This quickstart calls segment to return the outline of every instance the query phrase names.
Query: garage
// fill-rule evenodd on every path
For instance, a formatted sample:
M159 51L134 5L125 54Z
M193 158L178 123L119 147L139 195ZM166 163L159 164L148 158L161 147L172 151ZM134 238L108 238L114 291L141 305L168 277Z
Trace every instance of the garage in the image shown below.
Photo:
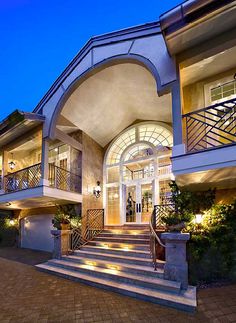
M51 214L49 215L43 214L41 215L36 215L28 216L22 219L21 220L21 247L24 248L29 248L29 249L45 251L52 252L53 248L53 238L50 231L53 229L52 221L53 215Z

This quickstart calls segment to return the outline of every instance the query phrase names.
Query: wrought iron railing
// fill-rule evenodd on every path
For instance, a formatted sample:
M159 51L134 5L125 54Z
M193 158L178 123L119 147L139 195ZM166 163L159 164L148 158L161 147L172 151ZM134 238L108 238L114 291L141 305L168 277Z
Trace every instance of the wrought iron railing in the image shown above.
M59 167L52 164L49 164L49 185L58 189L79 193L81 193L81 176L78 175Z
M220 103L195 111L183 115L183 118L186 124L186 140L187 152L195 152L209 149L225 145L236 144L236 99L232 99L227 101Z
M40 185L41 173L41 163L34 165L4 176L4 187L5 193L15 192L18 191L31 188L37 187Z
M162 217L166 215L170 212L174 210L174 205L172 204L167 204L165 205L155 205L151 216L149 224L150 228L150 251L151 257L153 262L154 270L157 270L157 268L158 250L161 248L165 248L165 245L161 240L157 234L157 230L162 230L166 229L161 219Z
M88 209L87 212L86 216L82 219L82 226L79 228L72 229L70 233L71 237L70 242L71 240L71 250L73 251L80 248L80 247L84 245L91 240L97 235L104 229L104 209Z

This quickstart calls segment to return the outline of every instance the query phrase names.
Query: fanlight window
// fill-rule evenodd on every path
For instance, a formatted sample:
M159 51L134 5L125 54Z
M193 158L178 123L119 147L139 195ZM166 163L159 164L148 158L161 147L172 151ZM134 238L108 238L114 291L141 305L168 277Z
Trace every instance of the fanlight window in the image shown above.
M133 147L126 153L124 160L125 161L141 158L142 158L153 155L153 151L149 146L140 144L140 145Z
M108 165L115 164L120 162L121 155L125 148L134 143L135 143L135 128L132 128L119 137L113 144L109 152L107 159L107 163Z
M158 124L144 124L140 125L133 126L133 128L129 129L117 138L112 145L108 153L106 164L111 165L117 164L120 162L121 156L124 151L127 147L139 142L146 142L150 143L158 149L159 151L160 147L170 147L173 145L172 140L172 135L170 131L162 126ZM132 159L136 159L142 157L147 156L148 153L153 154L153 152L145 143L134 147L129 151L125 157L125 161Z
M144 141L152 143L155 147L160 146L172 146L172 136L170 132L166 129L160 126L153 124L154 125L149 124L147 125L143 125L139 127L139 139L140 141Z

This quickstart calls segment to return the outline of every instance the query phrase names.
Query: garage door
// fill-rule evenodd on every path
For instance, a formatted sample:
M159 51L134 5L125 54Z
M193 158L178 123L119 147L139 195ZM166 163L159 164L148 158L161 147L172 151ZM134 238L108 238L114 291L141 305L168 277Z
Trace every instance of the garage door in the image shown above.
M32 215L21 220L21 248L27 248L37 250L47 251L52 252L53 248L53 239L51 235L50 231L53 227L52 222L53 215Z

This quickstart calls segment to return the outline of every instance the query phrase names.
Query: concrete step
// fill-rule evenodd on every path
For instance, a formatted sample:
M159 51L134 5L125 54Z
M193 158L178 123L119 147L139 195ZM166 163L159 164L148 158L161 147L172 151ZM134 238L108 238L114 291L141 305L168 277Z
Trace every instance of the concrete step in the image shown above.
M155 270L154 272L154 267L142 265L135 265L127 263L123 263L118 261L113 261L109 258L106 259L108 260L102 260L95 258L89 258L81 257L74 255L71 255L67 256L63 256L62 259L63 260L70 262L91 265L95 264L97 267L106 268L119 268L119 272L120 271L133 274L142 275L146 276L151 277L163 278L163 268L157 268L156 272Z
M145 244L130 244L127 246L128 245L124 243L112 242L102 242L93 240L89 242L88 241L87 246L94 246L103 247L104 249L104 245L108 247L109 248L113 248L124 249L127 247L129 247L129 250L140 250L149 251L150 249L149 245Z
M87 244L80 248L81 251L88 251L100 253L104 253L112 255L121 255L125 256L128 255L129 257L146 258L150 259L150 253L149 251L141 250L137 250L129 249L129 247L128 246L124 248L121 249L117 248L109 248L109 246L107 244L101 247L102 246L92 246ZM79 251L75 251L75 255L77 252Z
M130 239L144 239L149 241L150 239L150 234L140 234L124 233L106 232L102 231L98 236L98 237L102 237L109 238L109 237L113 238Z
M132 273L128 273L120 271L118 266L110 265L109 263L109 268L105 268L97 267L95 263L85 264L79 264L73 263L69 261L55 259L51 259L46 263L52 266L58 266L69 270L78 271L82 273L85 273L92 276L103 278L133 285L137 285L141 287L153 289L158 290L166 290L171 292L180 293L180 283L166 280L156 277L150 277L142 275L136 275Z
M154 290L150 288L145 288L138 286L102 278L97 277L76 271L49 265L50 264L41 264L36 266L39 270L57 275L61 277L88 284L89 285L105 289L144 300L149 301L163 305L172 307L187 311L193 312L196 307L196 288L190 286L187 291L182 291L178 294L169 291L163 290Z
M77 256L102 260L104 260L108 262L110 261L122 263L145 266L148 266L153 268L153 264L151 258L147 258L133 257L135 256L130 257L127 253L124 255L115 254L100 252L96 252L88 251L90 250L84 248L84 250L75 251L74 255ZM157 267L159 268L163 268L164 266L164 261L157 260Z
M146 244L148 245L150 243L150 239L140 239L132 237L131 236L127 238L119 237L113 236L115 237L106 237L98 235L92 240L95 241L100 241L105 243L108 242L114 242L130 244Z

